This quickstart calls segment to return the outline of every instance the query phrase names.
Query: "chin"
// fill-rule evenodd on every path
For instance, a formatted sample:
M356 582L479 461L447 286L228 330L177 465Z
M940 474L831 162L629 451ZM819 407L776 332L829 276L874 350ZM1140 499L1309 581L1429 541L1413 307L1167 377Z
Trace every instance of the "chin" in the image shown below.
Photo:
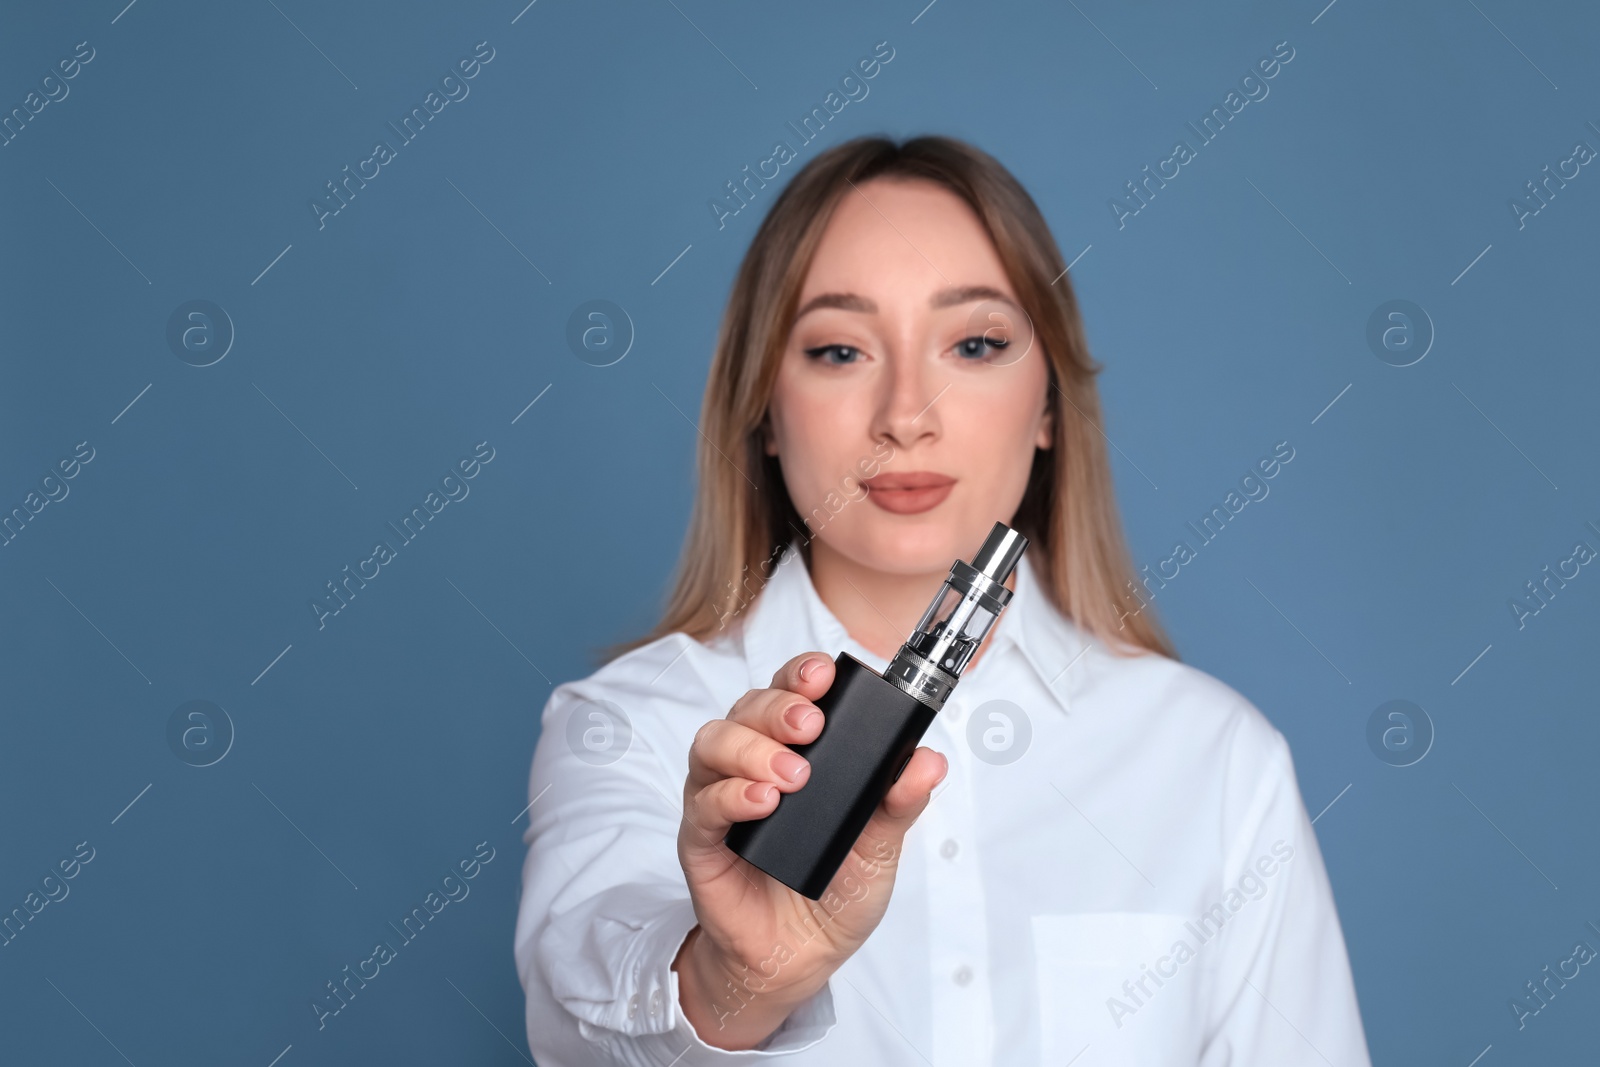
M930 511L912 515L898 515L885 512L867 513L865 509L874 506L862 501L863 512L853 524L840 523L837 530L823 532L820 538L834 551L863 566L886 573L913 575L947 571L954 559L969 557L980 545L993 520L985 520L975 537L969 535L971 508L962 509L957 501L947 500Z

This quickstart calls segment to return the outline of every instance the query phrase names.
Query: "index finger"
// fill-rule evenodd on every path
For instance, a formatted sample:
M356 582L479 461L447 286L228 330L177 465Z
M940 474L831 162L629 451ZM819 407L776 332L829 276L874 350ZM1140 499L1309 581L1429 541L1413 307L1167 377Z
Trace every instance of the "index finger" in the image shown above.
M828 691L835 677L835 661L825 653L813 651L797 655L780 667L773 675L772 688L789 691L814 702Z

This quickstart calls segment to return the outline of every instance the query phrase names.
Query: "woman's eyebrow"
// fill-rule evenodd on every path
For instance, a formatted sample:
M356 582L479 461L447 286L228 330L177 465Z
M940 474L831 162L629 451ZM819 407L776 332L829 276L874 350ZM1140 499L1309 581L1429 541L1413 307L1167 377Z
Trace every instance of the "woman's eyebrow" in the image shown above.
M992 287L983 285L975 285L948 288L935 293L930 300L930 308L941 308L981 300L996 300L1015 305L1015 301L1004 293Z
M834 308L871 314L878 311L876 303L868 299L852 293L823 293L813 298L800 308L795 317L797 319L814 310L825 308Z
M947 288L937 292L930 298L929 307L937 309L980 300L997 300L1015 305L1015 301L1004 293L990 286L973 285ZM877 313L878 307L874 301L853 293L824 293L810 299L796 314L796 320L812 311L823 308L833 308L870 314Z

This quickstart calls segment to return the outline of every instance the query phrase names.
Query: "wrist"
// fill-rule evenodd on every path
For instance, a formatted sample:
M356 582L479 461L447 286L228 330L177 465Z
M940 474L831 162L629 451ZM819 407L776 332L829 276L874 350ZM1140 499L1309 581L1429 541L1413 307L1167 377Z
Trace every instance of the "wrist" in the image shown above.
M781 984L729 959L698 924L687 934L671 966L679 975L679 1009L705 1044L728 1050L752 1049L771 1035L788 1017L792 1011L824 986L831 971L813 971L802 977L790 970Z
M680 958L694 969L695 976L705 995L712 998L723 997L732 1005L758 997L771 1003L782 1003L792 1007L814 994L843 961L834 962L791 954L781 961L770 959L760 966L747 964L723 951L712 936L698 925L688 933L680 950Z

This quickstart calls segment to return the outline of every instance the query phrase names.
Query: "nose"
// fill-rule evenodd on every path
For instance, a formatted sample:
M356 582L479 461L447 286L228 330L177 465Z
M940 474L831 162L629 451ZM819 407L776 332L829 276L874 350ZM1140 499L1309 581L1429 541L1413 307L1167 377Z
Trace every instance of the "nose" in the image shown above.
M887 360L887 369L879 384L880 394L873 421L872 434L875 439L885 439L899 449L910 449L920 442L938 438L942 427L937 403L952 383L937 384L932 370L925 361L909 357L902 350Z

